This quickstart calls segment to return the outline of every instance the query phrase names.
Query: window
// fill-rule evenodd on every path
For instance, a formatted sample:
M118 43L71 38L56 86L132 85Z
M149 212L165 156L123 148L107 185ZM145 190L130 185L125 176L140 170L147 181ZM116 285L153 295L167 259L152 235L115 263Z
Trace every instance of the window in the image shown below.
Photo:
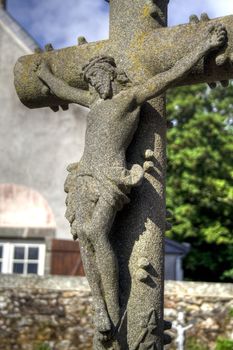
M5 273L26 275L31 274L42 275L44 274L45 252L45 243L23 242L7 242L0 242L0 273Z

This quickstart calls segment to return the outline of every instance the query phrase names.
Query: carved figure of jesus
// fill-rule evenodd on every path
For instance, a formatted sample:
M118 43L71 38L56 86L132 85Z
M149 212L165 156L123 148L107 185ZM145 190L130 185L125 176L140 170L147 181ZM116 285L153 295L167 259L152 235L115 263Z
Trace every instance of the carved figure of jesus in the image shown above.
M140 85L135 85L129 80L124 72L118 70L114 59L108 56L92 58L83 68L83 75L89 86L89 90L85 91L70 86L53 74L50 66L44 61L40 62L36 68L38 76L53 94L64 100L64 103L75 103L90 107L90 111L88 115L84 153L79 163L71 166L65 188L68 193L66 218L70 221L73 237L79 239L82 257L86 275L93 293L93 303L95 310L95 322L100 341L111 338L120 320L120 312L118 282L118 263L110 243L109 234L116 214L129 200L128 195L132 187L139 186L143 179L144 169L138 164L128 165L124 154L131 142L138 125L140 114L140 107L147 101L162 94L186 75L198 61L212 50L216 50L226 43L227 35L225 28L221 25L215 24L205 28L204 40L196 45L195 49L179 61L169 70L157 75Z

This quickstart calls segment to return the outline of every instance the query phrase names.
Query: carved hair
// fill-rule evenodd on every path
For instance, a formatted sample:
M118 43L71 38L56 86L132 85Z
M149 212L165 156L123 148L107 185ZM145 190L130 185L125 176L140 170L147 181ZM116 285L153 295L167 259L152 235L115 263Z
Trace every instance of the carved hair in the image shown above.
M93 70L100 69L104 71L112 73L114 79L116 78L120 83L124 85L130 81L125 72L123 71L119 71L117 68L114 58L110 56L97 56L93 58L87 63L87 64L82 67L84 79L87 81L89 80L89 76L92 74Z
M93 70L93 68L96 69L100 69L109 72L114 73L112 74L116 75L116 65L115 61L112 57L108 56L98 56L93 58L87 63L87 64L83 66L82 70L83 70L84 79L87 80L88 80L88 76L92 74Z

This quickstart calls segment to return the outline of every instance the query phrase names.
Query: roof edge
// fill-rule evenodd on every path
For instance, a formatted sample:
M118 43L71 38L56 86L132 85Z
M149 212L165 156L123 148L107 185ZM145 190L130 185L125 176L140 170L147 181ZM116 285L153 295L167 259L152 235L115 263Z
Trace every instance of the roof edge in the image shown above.
M6 9L7 0L0 0L0 8L4 9L5 11Z
M35 49L39 47L39 45L35 40L7 11L1 6L0 7L0 23L5 30L25 49L28 53L32 53Z
M180 251L181 255L183 252L183 254L187 254L190 250L191 247L189 243L183 242L185 243L180 243L170 239L166 237L165 236L165 241L169 246L173 247L179 251Z

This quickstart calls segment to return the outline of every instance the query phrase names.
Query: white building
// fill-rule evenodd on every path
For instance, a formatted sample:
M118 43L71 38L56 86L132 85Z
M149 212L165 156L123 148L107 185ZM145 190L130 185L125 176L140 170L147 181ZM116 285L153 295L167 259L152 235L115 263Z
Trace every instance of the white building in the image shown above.
M25 245L33 239L38 239L38 228L40 231L40 235L44 232L43 236L50 237L56 234L56 238L70 239L69 225L64 217L65 209L65 196L63 185L67 174L66 169L68 164L79 160L83 150L85 133L85 109L78 106L71 106L69 111L53 113L48 107L38 110L29 110L20 102L15 92L13 70L15 63L20 56L31 54L38 45L12 18L5 9L6 2L1 0L0 5L0 118L0 157L1 161L0 174L0 238L3 244L6 240L23 237ZM33 195L43 201L45 207L49 208L52 219L46 228L41 208L23 213L28 207L28 195ZM22 204L20 209L14 204ZM0 263L2 251L1 244L0 249ZM38 201L34 201L34 205L38 205ZM37 220L33 216L37 212ZM7 271L12 270L12 265ZM4 265L0 264L2 270Z

